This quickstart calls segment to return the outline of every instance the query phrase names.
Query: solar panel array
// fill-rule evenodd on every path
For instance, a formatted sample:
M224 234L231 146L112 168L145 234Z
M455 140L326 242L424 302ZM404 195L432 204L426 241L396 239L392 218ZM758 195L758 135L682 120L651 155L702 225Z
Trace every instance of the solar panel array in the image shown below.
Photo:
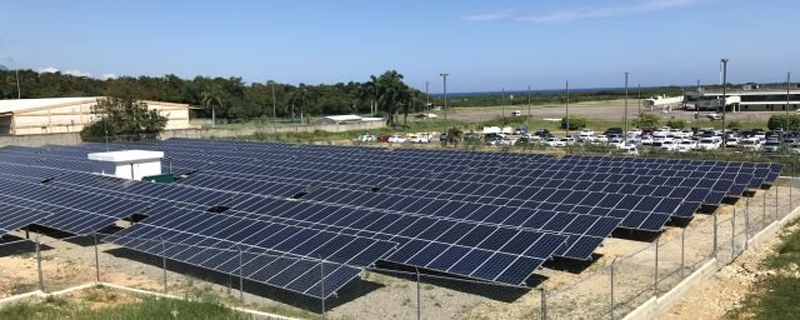
M582 260L590 259L595 249L618 228L658 233L671 218L690 219L701 205L719 205L725 196L740 196L745 190L774 182L782 169L782 165L708 161L578 156L554 157L550 155L361 147L313 146L177 139L155 143L66 146L42 148L8 147L0 149L0 204L12 209L0 214L0 234L34 224L78 234L89 234L137 213L148 216L143 221L103 239L129 248L226 273L303 294L326 298L359 275L360 271L381 260L485 281L520 285L551 256ZM120 180L91 174L92 163L86 159L87 153L130 148L165 151L164 168L189 176L172 185ZM210 208L227 208L218 214Z

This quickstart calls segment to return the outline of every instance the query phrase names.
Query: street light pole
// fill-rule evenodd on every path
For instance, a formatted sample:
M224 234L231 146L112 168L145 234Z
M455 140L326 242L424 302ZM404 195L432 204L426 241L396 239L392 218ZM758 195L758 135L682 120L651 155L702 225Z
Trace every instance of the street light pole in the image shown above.
M627 119L628 113L628 98L629 94L628 89L628 84L629 72L624 72L625 78L625 92L624 113L624 118L623 116L624 124L624 130L623 134L624 138L624 144L627 145L627 137L628 129L627 125L628 125Z
M727 65L729 60L724 58L721 60L723 67L723 79L722 83L723 87L722 112L723 112L722 119L722 132L723 140L722 138L723 143L722 152L725 153L725 147L727 144L727 139L725 123L726 123L727 96Z
M528 86L528 118L532 117L531 116L531 89L529 84Z
M785 122L783 130L784 130L784 140L786 136L786 134L789 130L788 126L789 120L789 114L790 94L791 72L787 72L787 83L786 81L787 94L785 112L786 113L785 118Z
M566 96L566 102L565 106L566 116L566 136L568 139L569 135L570 124L569 111L569 92L570 94L569 85L569 80L567 80L565 84Z
M505 102L504 104L505 92L503 87L501 90L501 115L503 119L505 116Z
M276 103L275 86L275 82L271 80L272 101L273 107L273 118L274 120L277 119L276 112Z
M441 73L440 75L443 79L443 84L444 104L444 120L447 121L447 111L448 107L447 102L447 77L450 75L447 73Z
M642 106L641 102L641 84L638 84L638 113L639 123L637 124L637 128L641 129L641 110Z
M429 86L429 82L427 80L425 83L426 102L426 111L430 112L429 111L430 105Z

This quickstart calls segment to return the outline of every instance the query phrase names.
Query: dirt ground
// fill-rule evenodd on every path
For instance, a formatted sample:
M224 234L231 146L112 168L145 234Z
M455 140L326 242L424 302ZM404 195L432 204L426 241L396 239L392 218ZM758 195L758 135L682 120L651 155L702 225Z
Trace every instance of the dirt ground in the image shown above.
M584 102L569 105L569 114L584 117L589 119L605 121L622 121L625 109L624 100ZM512 110L519 110L523 116L528 116L528 106L518 106L467 108L455 108L448 111L448 118L469 122L489 120L504 115L509 116ZM553 119L559 119L564 117L566 110L564 104L558 105L549 104L530 107L530 115L534 120ZM782 112L757 112L749 111L747 112L727 113L727 119L745 122L767 121L771 115L784 113ZM673 118L687 120L694 120L694 111L674 110L664 115L660 110L651 111L646 108L642 108L642 112L651 112L657 114L663 119ZM639 110L637 99L629 99L628 104L629 121L633 120ZM702 119L708 119L702 116L710 112L701 112Z
M699 288L693 290L683 297L677 305L664 315L662 319L720 319L729 311L737 308L756 282L761 278L776 271L764 270L761 263L764 259L774 253L777 246L781 243L779 233L772 236L759 248L746 251L731 264L721 269L711 280L701 284ZM800 230L800 225L795 225L783 231L789 233Z

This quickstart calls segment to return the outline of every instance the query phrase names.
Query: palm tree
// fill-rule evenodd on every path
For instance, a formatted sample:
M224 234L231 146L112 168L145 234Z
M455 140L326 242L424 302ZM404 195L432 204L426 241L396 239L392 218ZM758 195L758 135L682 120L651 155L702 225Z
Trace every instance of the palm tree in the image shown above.
M214 127L216 123L215 112L215 106L222 107L224 102L224 93L221 87L217 84L214 84L207 87L201 94L201 103L207 111L210 108L212 117L212 127Z
M376 84L378 101L379 106L380 106L388 112L387 125L394 126L396 123L397 105L402 101L408 101L409 91L408 87L402 82L403 75L394 70L390 70L378 77L372 76L370 80Z
M459 128L455 127L451 128L447 131L447 140L456 148L458 147L459 143L462 139L462 133L463 133Z

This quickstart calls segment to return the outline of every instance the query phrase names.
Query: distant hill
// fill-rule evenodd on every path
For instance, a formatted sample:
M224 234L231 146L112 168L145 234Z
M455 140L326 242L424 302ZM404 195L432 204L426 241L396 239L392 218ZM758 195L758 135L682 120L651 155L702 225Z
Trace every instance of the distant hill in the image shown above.
M0 71L7 71L9 70L6 66L2 65L0 65Z

